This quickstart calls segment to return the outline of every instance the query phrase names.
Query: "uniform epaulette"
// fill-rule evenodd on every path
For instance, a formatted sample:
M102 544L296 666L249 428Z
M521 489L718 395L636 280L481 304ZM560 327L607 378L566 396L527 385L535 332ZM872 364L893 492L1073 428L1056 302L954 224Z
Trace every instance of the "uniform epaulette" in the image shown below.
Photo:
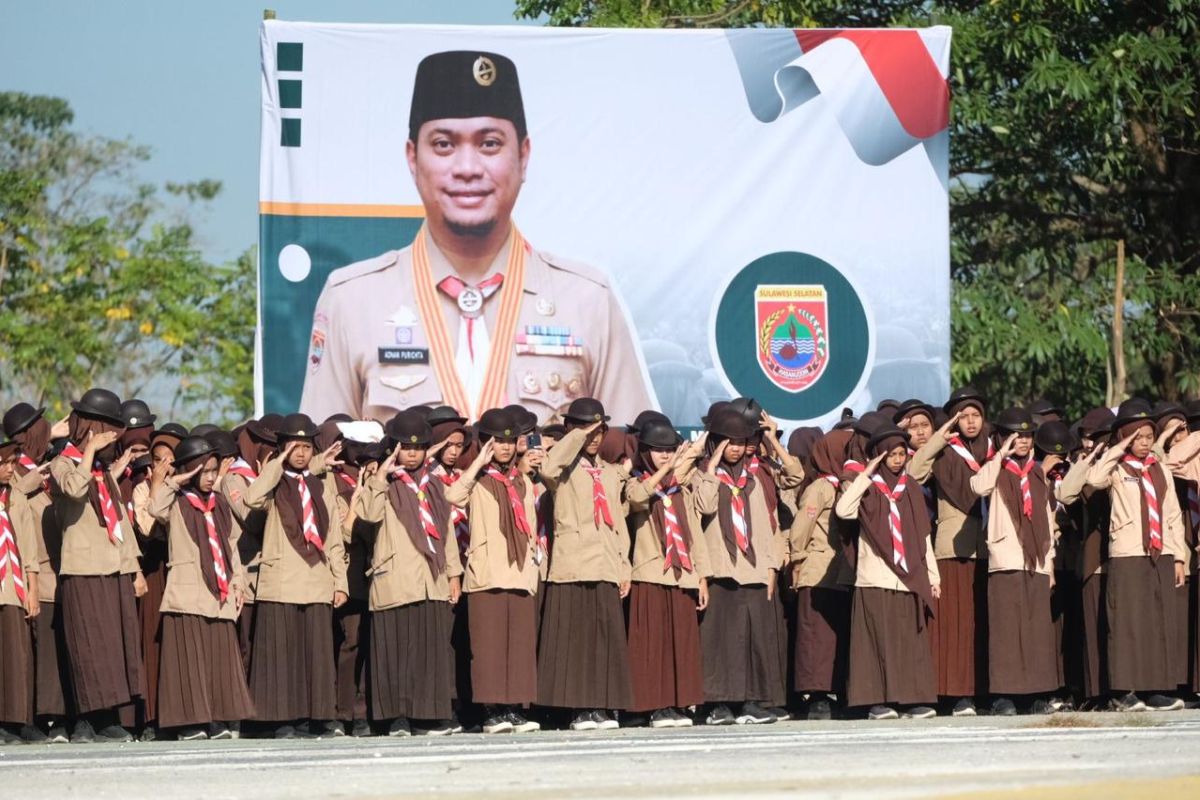
M538 250L539 254L548 265L556 269L572 273L606 288L610 285L606 274L595 268L580 262L561 258L553 254Z
M327 286L337 286L358 277L376 272L391 266L395 263L400 251L393 250L375 257L348 265L334 270L327 279Z

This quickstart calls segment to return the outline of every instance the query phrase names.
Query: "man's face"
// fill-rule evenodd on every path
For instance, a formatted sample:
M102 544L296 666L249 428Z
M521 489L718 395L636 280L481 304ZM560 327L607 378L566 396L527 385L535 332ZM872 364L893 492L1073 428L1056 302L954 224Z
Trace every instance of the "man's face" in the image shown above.
M509 220L524 178L530 150L529 138L519 141L512 121L490 117L442 119L424 123L418 133L418 141L408 141L406 148L408 164L429 220L436 225L444 225L453 235L482 237Z
M958 428L965 437L969 438L973 438L979 434L982 428L984 420L983 415L979 409L975 406L967 406L961 409Z

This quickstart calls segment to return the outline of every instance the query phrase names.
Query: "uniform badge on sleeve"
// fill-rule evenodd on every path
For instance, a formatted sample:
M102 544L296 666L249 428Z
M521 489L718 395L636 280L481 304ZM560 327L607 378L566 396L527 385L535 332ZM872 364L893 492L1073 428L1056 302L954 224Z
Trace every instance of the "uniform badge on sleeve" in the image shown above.
M319 368L324 356L326 347L326 332L322 326L329 321L321 313L314 318L314 324L311 334L308 360L310 373L315 373Z

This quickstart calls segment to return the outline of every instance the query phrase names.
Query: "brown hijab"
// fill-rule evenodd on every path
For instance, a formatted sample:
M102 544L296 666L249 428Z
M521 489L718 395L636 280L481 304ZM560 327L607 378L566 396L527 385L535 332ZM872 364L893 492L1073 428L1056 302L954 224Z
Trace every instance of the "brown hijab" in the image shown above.
M37 464L41 464L49 449L51 428L49 422L43 417L39 417L32 425L25 430L13 436L13 440L17 442L21 450L26 456ZM24 475L27 470L19 466L20 474Z
M114 443L96 453L93 462L93 470L99 469L103 471L103 478L113 503L118 520L127 520L128 516L124 503L119 501L122 496L120 488L106 469L115 455L117 445ZM73 412L69 419L70 431L69 440L82 450L82 443L85 443L90 435L111 431L120 431L121 427L105 421L87 418ZM104 525L103 507L95 480L89 483L88 495L90 503L100 524Z
M1043 511L1050 506L1051 497L1046 476L1041 465L1035 462L1028 476L1033 511L1031 519L1023 514L1023 497L1018 476L1002 465L997 485L997 491L1005 506L1009 511L1023 553L1026 570L1031 572L1044 563L1050 548L1052 538L1048 517ZM1023 461L1010 457L1022 470L1034 456L1032 452Z
M736 562L739 550L732 518L732 489L723 482L719 482L717 515L726 549L732 561ZM754 475L747 474L745 487L742 493L744 498L746 535L748 546L744 556L751 565L756 565L756 555L753 542L753 531L751 507L751 494L759 484ZM736 484L747 469L751 457L747 455L733 465L722 461L720 468L726 471ZM760 466L758 476L762 475L764 471Z
M446 499L444 485L436 476L432 476L425 488L436 528L441 536L433 540L433 553L429 548L421 519L419 501L415 493L393 474L389 479L388 495L392 508L416 549L426 558L432 574L436 579L446 568L445 539L450 533L449 519L450 513L449 503ZM408 474L419 486L428 467L422 466Z
M822 480L828 475L840 481L839 476L842 472L849 444L855 434L849 429L833 430L821 438L813 446L811 456L814 480ZM852 569L857 564L857 540L859 533L858 521L842 519L831 513L829 523L831 545L838 548Z
M530 537L536 535L536 519L527 519L530 530L528 535L520 531L505 484L493 476L484 471L479 478L479 484L490 493L498 506L500 530L506 543L508 563L518 567L524 560ZM527 485L525 477L514 466L517 459L515 455L510 465L501 465L493 462L489 465L505 475L512 483L519 498L523 501L527 492L533 489Z
M1155 562L1162 551L1158 550L1152 550L1150 546L1150 534L1149 511L1145 494L1140 485L1141 473L1125 462L1123 455L1120 465L1123 472L1140 480L1138 489L1141 513L1141 524L1144 551ZM1161 506L1167 492L1167 477L1162 464L1156 461L1149 467L1147 471L1155 490L1155 494L1160 506L1160 520L1161 518ZM1123 426L1116 434L1118 441L1144 425L1149 424L1144 421ZM1161 532L1165 542L1165 530L1160 527ZM1188 515L1185 509L1184 516Z
M303 478L292 477L285 471L276 488L275 495L275 503L286 538L308 566L316 566L324 561L324 552L315 548L303 536L303 506L298 486L299 480L304 479L312 498L318 531L322 542L327 541L330 519L329 511L325 503L323 491L324 486L321 478L310 474Z
M216 599L220 600L220 593L215 570L215 562L209 540L203 513L195 507L182 495L176 500L186 528L198 550L201 573L206 586ZM232 511L226 499L217 491L206 496L196 489L194 477L187 490L195 494L203 503L207 503L211 497L215 497L215 506L213 516L218 539L227 573L232 571L230 540L232 528ZM189 470L195 466L195 461L183 466L183 471ZM204 456L205 460L213 456ZM232 581L232 573L228 578Z

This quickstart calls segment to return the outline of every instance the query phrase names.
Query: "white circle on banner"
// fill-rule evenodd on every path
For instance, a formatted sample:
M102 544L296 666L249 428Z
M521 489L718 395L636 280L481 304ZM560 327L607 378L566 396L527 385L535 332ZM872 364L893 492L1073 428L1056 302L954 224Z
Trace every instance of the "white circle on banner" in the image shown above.
M278 259L278 264L280 272L285 279L292 282L301 282L307 278L311 270L312 263L310 255L302 246L295 244L289 244L280 251Z

